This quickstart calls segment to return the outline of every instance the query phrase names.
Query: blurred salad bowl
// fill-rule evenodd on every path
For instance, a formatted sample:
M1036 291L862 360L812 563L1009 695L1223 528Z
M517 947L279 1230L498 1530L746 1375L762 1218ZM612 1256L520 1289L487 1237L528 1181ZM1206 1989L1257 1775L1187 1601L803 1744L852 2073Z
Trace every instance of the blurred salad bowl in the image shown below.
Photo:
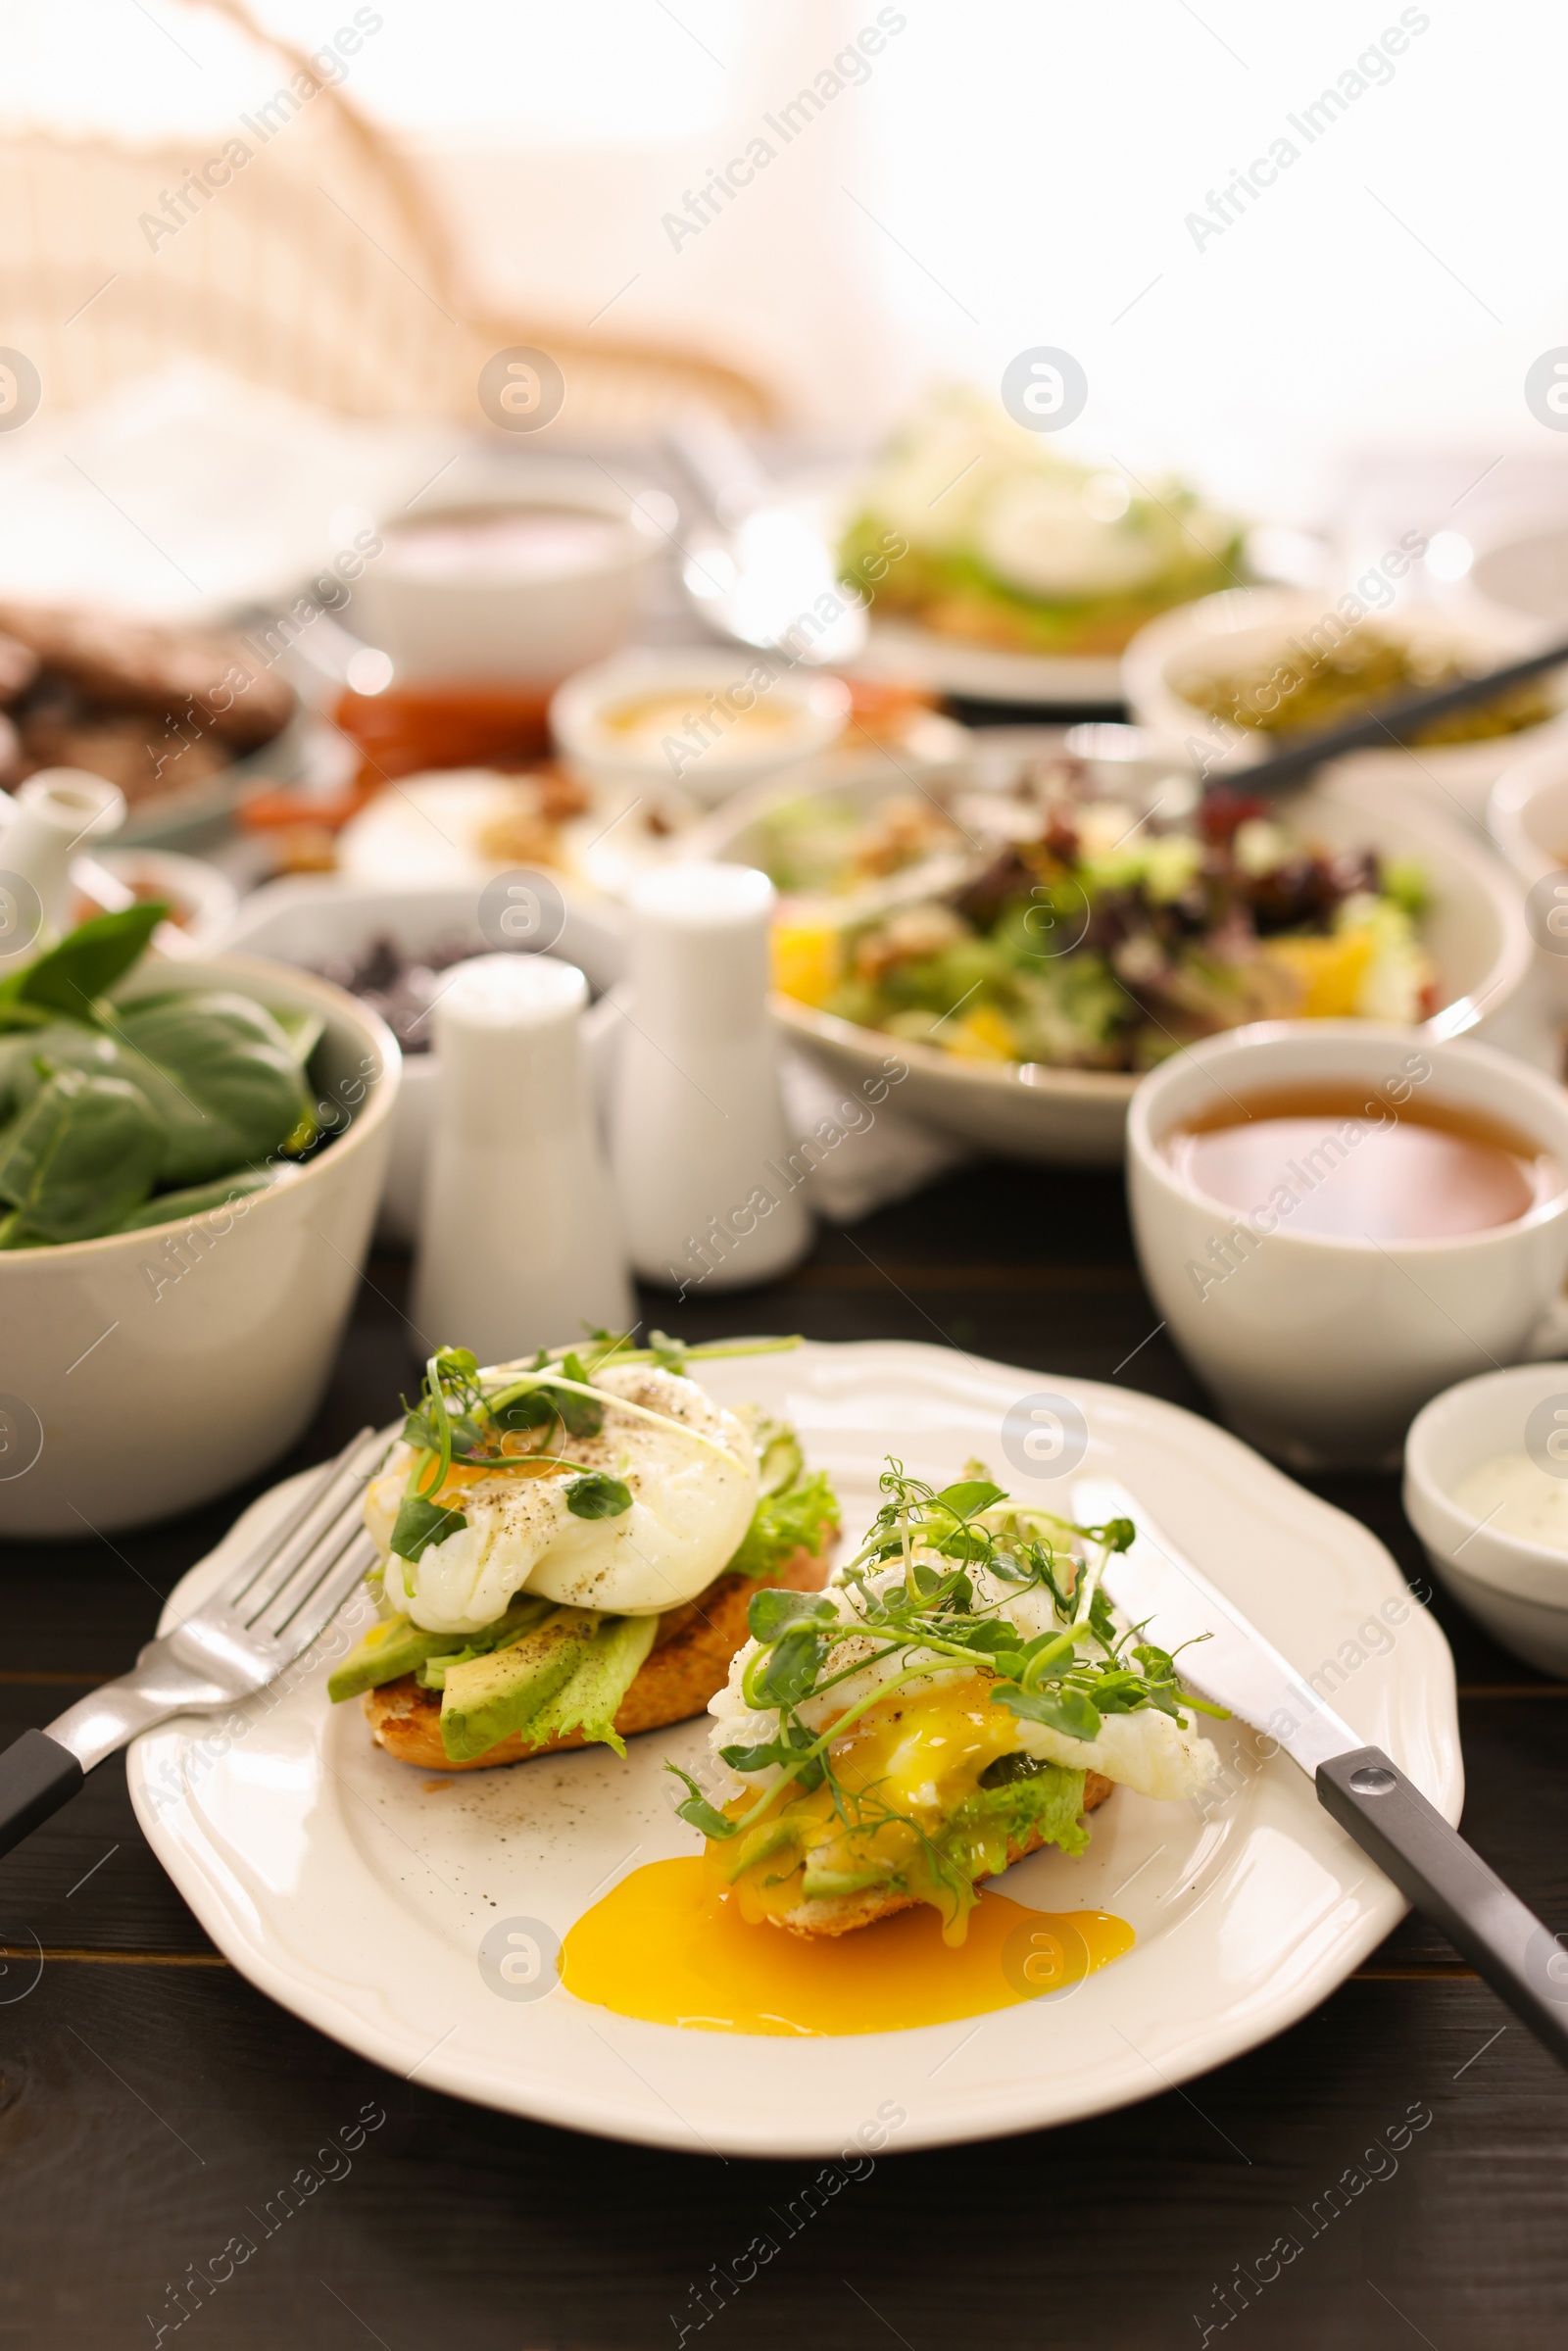
M1139 1074L1187 1043L1260 1018L1371 1016L1458 1036L1495 1017L1530 967L1530 941L1510 877L1423 803L1396 790L1321 786L1268 811L1227 791L1200 808L1196 779L1152 737L1129 727L995 731L975 758L924 779L917 793L883 762L809 792L784 783L741 797L687 837L690 853L760 865L780 889L773 1007L782 1027L847 1084L880 1073L890 1053L904 1065L899 1109L1003 1154L1045 1162L1113 1163L1122 1155L1126 1110Z
M400 1050L382 1021L343 992L298 971L240 955L167 963L137 958L158 907L89 923L0 989L0 1535L83 1538L165 1518L229 1489L284 1452L315 1412L353 1296L383 1175L400 1074Z

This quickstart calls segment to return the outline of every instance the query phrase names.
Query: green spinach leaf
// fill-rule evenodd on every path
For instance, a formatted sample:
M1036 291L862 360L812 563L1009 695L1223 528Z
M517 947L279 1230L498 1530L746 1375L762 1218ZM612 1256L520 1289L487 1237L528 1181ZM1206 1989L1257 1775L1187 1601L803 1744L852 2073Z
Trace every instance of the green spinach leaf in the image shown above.
M158 1171L163 1143L157 1121L140 1090L116 1077L64 1070L44 1083L29 1105L0 1138L0 1197L20 1213L10 1246L24 1233L57 1243L80 1241L113 1232L148 1195Z
M55 947L6 982L0 994L20 1006L47 1006L86 1022L94 1019L96 1003L134 963L170 908L155 901L90 919L76 927Z
M175 1187L205 1183L278 1150L311 1115L311 1099L287 1037L265 1006L236 994L191 990L131 1002L114 1014L114 1033L122 1051L122 1072L144 1092L166 1135L160 1181Z
M245 1170L208 1185L155 1195L133 1210L117 1229L121 1231L142 1230L222 1209L232 1201L270 1188L278 1179L280 1169Z

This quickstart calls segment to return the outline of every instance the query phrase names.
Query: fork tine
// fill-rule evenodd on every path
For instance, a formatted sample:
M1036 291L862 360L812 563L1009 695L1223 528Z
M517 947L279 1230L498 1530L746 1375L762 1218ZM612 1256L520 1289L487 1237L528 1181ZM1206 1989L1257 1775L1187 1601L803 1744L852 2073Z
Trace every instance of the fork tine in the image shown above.
M233 1611L248 1632L263 1640L276 1639L329 1572L363 1527L363 1518L357 1495L345 1500L335 1517L320 1530L308 1551L296 1561L291 1573L264 1595L254 1592L238 1610Z
M368 1569L374 1565L377 1555L374 1543L362 1528L327 1575L287 1619L272 1638L283 1663L300 1655L318 1638L358 1588Z
M282 1527L259 1544L220 1594L220 1604L242 1614L248 1623L255 1619L286 1586L341 1513L351 1505L357 1506L369 1470L361 1463L380 1441L369 1428L363 1429L332 1462L328 1463L301 1500L289 1513Z

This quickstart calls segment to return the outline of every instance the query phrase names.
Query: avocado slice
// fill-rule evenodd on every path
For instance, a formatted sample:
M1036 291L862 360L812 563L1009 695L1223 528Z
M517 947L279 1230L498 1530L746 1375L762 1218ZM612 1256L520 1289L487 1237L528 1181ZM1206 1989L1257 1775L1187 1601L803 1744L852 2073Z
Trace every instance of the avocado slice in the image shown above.
M400 1614L374 1624L330 1675L327 1687L330 1699L337 1703L409 1673L429 1656L466 1647L468 1638L460 1634L429 1633Z
M614 1716L653 1646L660 1620L657 1614L606 1619L570 1678L530 1718L515 1725L533 1744L543 1744L553 1736L579 1731L586 1741L607 1744L623 1757L625 1743L614 1728Z
M441 1711L441 1733L446 1753L455 1761L472 1760L525 1725L575 1673L601 1622L596 1613L563 1606L516 1642L453 1667L447 1674Z
M329 1677L328 1695L336 1702L405 1675L433 1657L493 1650L520 1638L551 1611L549 1601L524 1593L515 1596L499 1619L472 1634L428 1633L401 1614L374 1625Z

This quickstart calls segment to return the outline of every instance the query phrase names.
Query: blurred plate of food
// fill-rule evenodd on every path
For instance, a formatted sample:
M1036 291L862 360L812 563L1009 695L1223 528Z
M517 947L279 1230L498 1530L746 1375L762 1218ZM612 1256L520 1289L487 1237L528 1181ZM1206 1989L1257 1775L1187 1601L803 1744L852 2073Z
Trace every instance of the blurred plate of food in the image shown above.
M1378 571L1385 608L1373 611L1357 585L1339 596L1279 588L1229 590L1153 620L1130 645L1123 666L1133 719L1179 743L1207 774L1242 772L1282 746L1282 737L1348 723L1376 705L1484 672L1536 650L1541 624L1477 603L1452 606L1396 601L1396 579ZM1357 772L1392 776L1446 799L1468 815L1480 817L1490 786L1510 761L1564 726L1568 693L1561 670L1505 690L1495 698L1431 722L1411 743L1353 755Z
M1109 1163L1120 1157L1126 1106L1140 1072L1197 1038L1260 1018L1358 1015L1436 1025L1455 1035L1498 1014L1529 969L1530 942L1512 878L1419 799L1392 788L1322 786L1272 807L1224 786L1200 801L1194 775L1153 737L1127 727L1001 730L981 737L973 758L921 779L918 791L883 761L809 793L784 783L741 797L685 839L688 854L736 858L766 869L782 894L775 928L775 1010L782 1027L844 1079L863 1078L893 1053L908 1067L899 1106L981 1147L1035 1161Z
M971 699L1045 705L1120 703L1120 654L1141 626L1166 609L1235 584L1243 576L1243 525L1182 481L1138 479L1117 466L1078 463L1059 453L1049 436L1027 430L977 391L954 385L930 394L843 499L839 539L842 573L871 600L872 635L862 665L873 672L889 664L942 691Z
M205 815L231 809L262 759L286 774L295 757L296 694L279 672L237 631L131 620L108 612L4 603L0 612L0 781L8 787L49 767L81 768L117 786L127 801L127 832L145 841Z

